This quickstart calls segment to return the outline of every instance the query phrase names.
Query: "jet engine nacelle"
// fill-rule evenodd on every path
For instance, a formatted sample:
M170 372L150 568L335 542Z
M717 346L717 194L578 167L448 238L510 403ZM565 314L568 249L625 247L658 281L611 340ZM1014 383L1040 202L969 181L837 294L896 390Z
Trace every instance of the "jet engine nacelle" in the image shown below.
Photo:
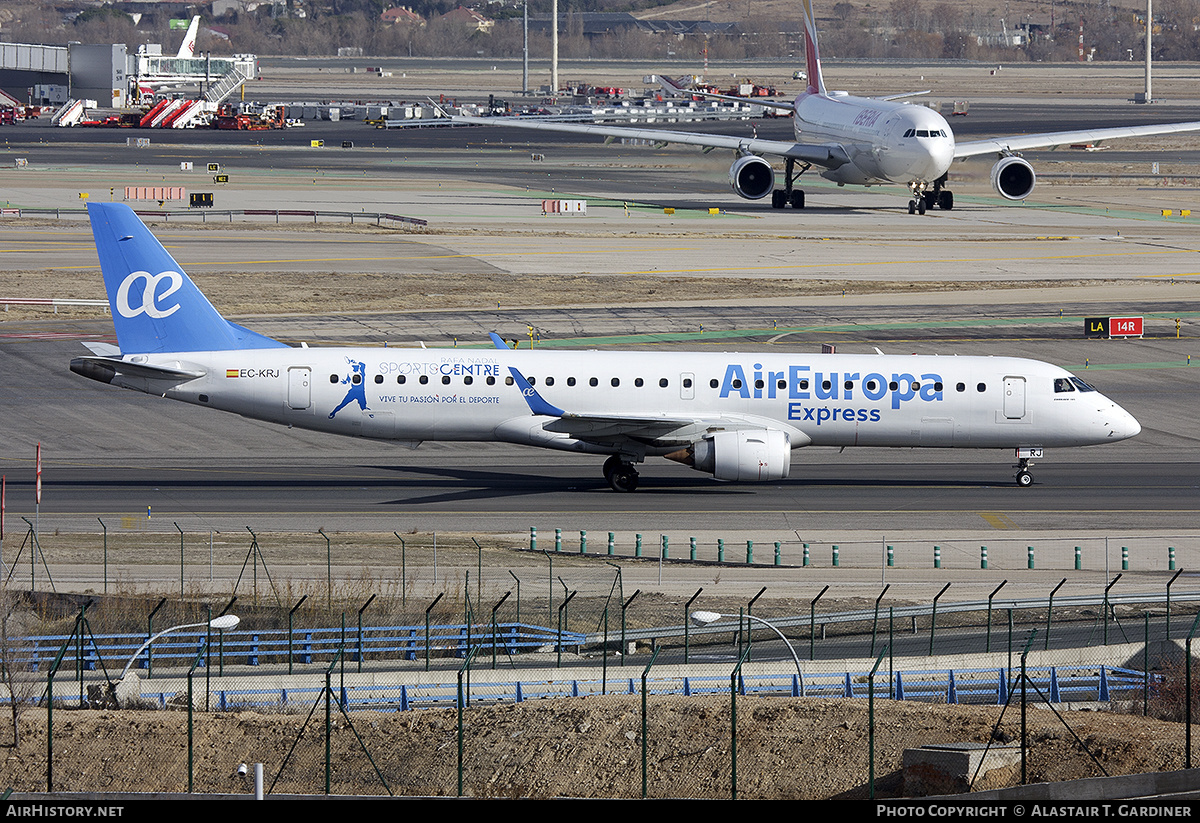
M1023 158L1016 156L1007 156L1002 158L996 163L991 172L991 181L993 186L1000 195L1009 200L1024 200L1032 191L1036 182L1036 175L1032 166Z
M753 200L762 199L774 190L774 170L769 162L755 155L745 155L738 158L731 167L729 173L730 183L735 193L742 198Z
M726 481L747 482L779 480L788 476L790 468L791 444L788 435L782 431L765 429L718 432L713 437L696 443L693 452L694 469L712 473L715 479Z

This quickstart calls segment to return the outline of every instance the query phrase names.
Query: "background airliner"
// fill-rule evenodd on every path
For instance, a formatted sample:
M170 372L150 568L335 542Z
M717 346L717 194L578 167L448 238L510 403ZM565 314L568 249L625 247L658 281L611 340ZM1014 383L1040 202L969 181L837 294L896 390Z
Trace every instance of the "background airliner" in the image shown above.
M200 20L200 16L196 15L192 19L177 52L176 58L191 58L195 56L195 48Z
M494 334L494 349L295 348L224 320L130 208L119 203L89 203L88 209L119 346L89 342L90 355L71 360L71 371L101 382L290 426L417 445L424 440L496 441L607 456L603 473L614 491L633 491L639 483L635 464L659 455L728 481L773 481L789 476L792 450L810 445L1015 449L1018 485L1031 485L1030 462L1046 448L1111 443L1137 435L1141 427L1131 415L1068 371L1044 362L1011 358L824 354L511 350Z
M864 98L826 89L822 75L812 0L803 0L808 87L791 104L713 94L704 96L776 108L793 112L795 142L628 127L541 122L528 117L455 117L460 122L644 140L733 150L736 156L729 170L729 181L737 196L755 201L771 194L773 207L804 208L804 192L794 186L802 173L816 166L822 177L842 185L902 184L910 190L909 213L923 213L930 208L953 209L953 193L945 186L952 161L989 154L998 157L991 171L991 184L1006 200L1023 200L1032 193L1037 178L1032 165L1018 154L1021 150L1200 130L1200 121L1011 136L957 144L947 120L933 109L900 101L911 94ZM783 188L775 188L775 172L768 156L784 158ZM677 85L666 83L670 91L681 92Z

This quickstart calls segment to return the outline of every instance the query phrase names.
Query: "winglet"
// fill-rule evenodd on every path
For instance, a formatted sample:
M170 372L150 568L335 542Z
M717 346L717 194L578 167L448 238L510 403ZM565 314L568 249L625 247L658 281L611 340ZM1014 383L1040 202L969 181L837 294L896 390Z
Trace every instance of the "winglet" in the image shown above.
M510 348L506 342L495 332L490 332L489 336L496 348L504 350L509 350Z
M543 399L524 376L514 367L509 366L509 370L533 414L557 417L562 417L566 415L565 411L549 403Z

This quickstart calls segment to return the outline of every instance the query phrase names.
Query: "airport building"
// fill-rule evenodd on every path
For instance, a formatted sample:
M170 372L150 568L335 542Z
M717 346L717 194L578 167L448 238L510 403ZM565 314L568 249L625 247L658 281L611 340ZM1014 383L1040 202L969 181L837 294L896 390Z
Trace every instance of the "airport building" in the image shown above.
M0 103L19 105L63 106L69 101L92 101L87 107L122 109L137 105L146 97L166 93L188 96L201 100L213 108L239 90L245 82L257 76L257 58L254 54L220 58L194 55L189 47L194 38L175 56L164 55L158 44L143 45L132 55L124 44L104 45L73 43L65 47L29 44L0 43Z

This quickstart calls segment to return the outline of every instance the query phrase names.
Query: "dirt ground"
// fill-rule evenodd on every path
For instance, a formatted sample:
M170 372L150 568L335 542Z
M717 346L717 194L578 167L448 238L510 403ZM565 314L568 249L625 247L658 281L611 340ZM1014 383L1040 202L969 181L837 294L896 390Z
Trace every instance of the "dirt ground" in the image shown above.
M624 695L469 708L465 714L463 794L478 797L641 797L641 699ZM869 742L866 701L740 697L737 706L738 798L867 798ZM173 792L187 790L186 712L54 711L54 790ZM456 795L457 733L455 710L352 713L349 724L334 710L332 794ZM196 714L193 790L204 793L249 793L253 784L235 773L239 763L263 762L266 788L274 794L319 794L324 792L324 707L320 702L314 715ZM1044 709L1030 710L1029 783L1183 768L1183 726L1108 712L1067 712L1070 730ZM652 696L648 703L648 797L725 798L730 797L730 702L727 695L684 698ZM997 724L1001 708L877 702L875 708L875 796L904 797L903 750L933 743L987 742ZM6 754L0 784L31 792L46 790L45 715L31 710L23 719L24 741ZM1019 761L976 778L976 790L1016 785L1020 778ZM995 735L996 746L1019 740L1019 712L1014 704ZM936 794L963 790L943 783Z
M473 309L502 302L506 308L564 305L568 295L586 293L589 305L638 305L680 294L706 294L710 300L840 294L941 292L980 288L979 283L883 281L869 283L828 279L741 279L635 276L498 274L479 271L449 283L444 275L415 272L392 274L337 272L335 289L329 288L334 272L292 272L272 278L249 294L243 275L233 272L205 272L192 277L221 313L238 317L260 309L265 300L281 314L311 311L312 301L320 293L330 313L392 311L401 301L408 310ZM0 293L45 294L56 290L81 299L104 299L103 284L93 271L57 277L42 272L0 272ZM11 306L3 320L45 319L46 308ZM88 307L60 307L55 318L104 317L103 309ZM1025 289L1037 285L1033 280L985 284L988 289ZM1061 284L1084 288L1085 280Z

